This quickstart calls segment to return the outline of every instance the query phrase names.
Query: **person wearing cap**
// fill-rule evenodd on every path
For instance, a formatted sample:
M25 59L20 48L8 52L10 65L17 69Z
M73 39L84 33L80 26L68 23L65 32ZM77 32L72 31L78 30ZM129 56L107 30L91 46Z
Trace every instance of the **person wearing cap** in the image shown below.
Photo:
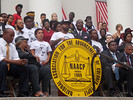
M68 32L70 25L71 22L67 20L62 20L61 23L61 32L57 32L53 34L50 40L50 44L52 48L56 47L55 48L62 42L68 39L74 38L73 34L69 33Z
M17 13L12 15L14 16L14 19L12 23L13 26L15 26L15 21L18 19L22 19L21 16L21 14L23 6L22 4L17 4L19 5L16 5L15 9Z
M26 15L31 17L33 24L32 23L32 28L35 28L33 27L38 28L38 24L39 23L35 22L35 12L34 11L30 11L26 13Z
M18 78L19 78L19 95L17 96L24 96L28 95L28 91L29 75L29 70L26 65L27 64L27 60L25 59L20 59L18 55L18 53L14 44L12 44L12 43L14 36L14 31L12 29L8 28L6 28L3 33L3 38L0 39L0 44L1 42L0 49L0 96L4 96L4 91L7 90L6 83L6 77L7 75L12 76Z
M17 50L20 58L22 59L26 59L28 60L27 65L28 69L29 67L30 75L30 80L33 90L33 95L36 97L44 97L44 95L42 91L41 90L39 82L40 78L39 80L40 75L43 75L40 77L46 77L45 72L46 71L42 72L44 71L39 71L41 70L43 66L37 61L36 57L32 55L32 53L28 50L27 49L28 45L27 43L28 39L23 37L24 36L20 36L16 38L15 41Z
M44 19L46 20L43 20L43 29L44 33L43 40L49 43L50 40L52 35L53 35L54 31L53 32L50 28L50 23L48 19Z

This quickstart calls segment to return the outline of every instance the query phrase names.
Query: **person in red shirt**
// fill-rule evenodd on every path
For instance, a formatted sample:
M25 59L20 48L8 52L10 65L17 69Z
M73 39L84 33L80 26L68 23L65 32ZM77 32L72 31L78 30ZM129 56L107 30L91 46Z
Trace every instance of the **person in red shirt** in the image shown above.
M12 15L14 16L14 19L12 23L13 27L15 25L15 21L18 19L21 19L22 21L21 14L23 6L22 4L18 4L18 6L17 4L15 8L17 13Z
M43 20L43 27L44 35L43 40L47 42L49 42L51 38L51 37L53 34L55 32L50 29L50 23L48 19L44 19L46 20Z

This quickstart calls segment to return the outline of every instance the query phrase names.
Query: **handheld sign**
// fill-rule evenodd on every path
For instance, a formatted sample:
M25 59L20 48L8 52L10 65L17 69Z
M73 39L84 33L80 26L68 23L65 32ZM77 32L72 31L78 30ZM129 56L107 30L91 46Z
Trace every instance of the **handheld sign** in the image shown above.
M91 61L93 56L96 52L90 44L82 40L78 39L69 39L60 44L55 50L52 57L51 62L51 73L54 81L59 90L63 93L68 96L77 97L87 97L93 94L93 87L92 78L91 65ZM100 58L99 60L99 56L97 56L94 60L94 65L93 63L94 69L94 73L95 89L97 89L100 83L101 79L102 72Z

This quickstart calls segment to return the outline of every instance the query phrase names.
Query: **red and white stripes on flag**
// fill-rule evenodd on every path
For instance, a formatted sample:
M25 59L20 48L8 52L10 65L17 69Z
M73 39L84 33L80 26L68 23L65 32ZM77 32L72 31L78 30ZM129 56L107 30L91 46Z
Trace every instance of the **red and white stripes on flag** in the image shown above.
M103 22L107 23L108 26L108 17L107 12L108 14L107 8L107 4L106 0L96 0L96 13L97 21L97 25L99 22Z
M62 8L62 20L67 20L66 14L65 13L63 7Z

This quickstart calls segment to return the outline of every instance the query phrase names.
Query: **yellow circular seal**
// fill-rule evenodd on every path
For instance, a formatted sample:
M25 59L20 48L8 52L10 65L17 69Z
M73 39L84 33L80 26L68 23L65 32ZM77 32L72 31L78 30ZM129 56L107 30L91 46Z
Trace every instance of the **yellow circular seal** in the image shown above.
M89 96L93 94L93 89L92 76L91 65L91 61L93 56L96 52L90 44L82 40L78 39L69 39L60 44L55 50L52 57L51 62L51 71L53 79L56 85L61 92L68 96L79 97ZM99 56L95 56L97 57L94 59L93 67L94 71L95 91L97 89L100 83L101 79L102 72L100 58L99 60Z

